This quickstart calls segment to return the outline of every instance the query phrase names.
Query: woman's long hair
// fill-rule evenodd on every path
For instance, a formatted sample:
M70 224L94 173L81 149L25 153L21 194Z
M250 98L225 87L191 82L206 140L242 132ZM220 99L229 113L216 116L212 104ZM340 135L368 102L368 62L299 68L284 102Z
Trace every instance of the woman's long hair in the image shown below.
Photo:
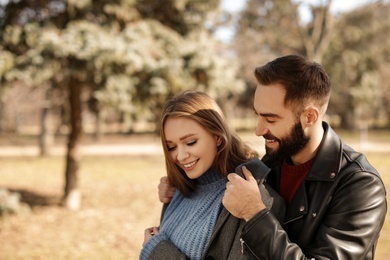
M185 91L175 96L166 103L162 115L160 129L160 134L165 157L168 178L170 183L177 188L186 196L196 188L196 181L189 179L184 171L171 159L166 143L166 139L164 131L165 124L168 118L183 117L194 120L206 129L210 133L220 138L222 142L218 147L216 158L214 159L213 168L223 176L227 176L230 172L234 172L236 166L258 156L256 152L242 141L235 133L230 130L221 109L215 101L215 100L205 93L200 91Z

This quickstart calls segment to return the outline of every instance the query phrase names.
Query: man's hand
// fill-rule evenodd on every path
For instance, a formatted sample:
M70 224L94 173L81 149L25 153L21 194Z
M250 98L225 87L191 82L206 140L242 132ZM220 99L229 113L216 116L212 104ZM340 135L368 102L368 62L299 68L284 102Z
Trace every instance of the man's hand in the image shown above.
M173 196L176 189L175 187L171 186L166 175L160 179L160 183L158 187L159 192L159 198L162 203L169 203L171 200Z
M246 179L242 178L235 173L230 173L227 177L229 181L228 181L226 185L226 190L222 202L226 209L234 216L238 218L243 219L247 221L263 209L266 208L262 200L259 188L257 182L254 178L251 172L245 167L243 167L242 171Z

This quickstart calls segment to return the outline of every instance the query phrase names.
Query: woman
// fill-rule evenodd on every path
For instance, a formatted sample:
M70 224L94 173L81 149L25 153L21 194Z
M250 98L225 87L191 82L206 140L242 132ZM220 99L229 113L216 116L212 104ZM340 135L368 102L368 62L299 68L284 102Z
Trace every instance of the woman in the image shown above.
M214 100L204 92L194 91L186 91L168 101L163 111L160 130L161 138L165 156L169 183L177 189L172 200L164 213L160 228L154 227L146 229L144 245L140 255L140 259L200 259L211 256L218 259L244 259L250 257L242 255L240 249L240 231L245 223L229 214L222 206L222 199L226 186L227 180L226 176L235 170L235 167L251 160L250 164L246 165L260 181L259 186L263 187L262 182L269 170L257 159L258 155L255 151L241 141L238 136L230 130L220 108Z

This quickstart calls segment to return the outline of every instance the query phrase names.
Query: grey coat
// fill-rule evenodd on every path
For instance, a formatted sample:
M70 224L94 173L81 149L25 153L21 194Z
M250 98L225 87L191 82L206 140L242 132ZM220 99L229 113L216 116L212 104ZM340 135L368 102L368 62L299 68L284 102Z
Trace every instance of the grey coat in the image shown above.
M251 226L251 222L256 222L256 217L247 222L239 219L230 214L223 206L222 209L218 217L217 222L209 243L204 254L203 259L229 259L233 260L246 259L258 259L247 250L243 251L241 240L241 232L244 226ZM282 222L285 212L285 205L284 201L265 181L266 178L270 170L265 164L258 159L254 159L241 165L236 168L236 173L243 177L241 169L244 165L250 170L254 177L258 182L263 201L268 208L262 211L257 215L269 214L273 214L275 218ZM175 245L169 241L167 240L161 242L154 248L149 257L149 259L155 260L168 259L183 260L187 259L186 255L179 251Z

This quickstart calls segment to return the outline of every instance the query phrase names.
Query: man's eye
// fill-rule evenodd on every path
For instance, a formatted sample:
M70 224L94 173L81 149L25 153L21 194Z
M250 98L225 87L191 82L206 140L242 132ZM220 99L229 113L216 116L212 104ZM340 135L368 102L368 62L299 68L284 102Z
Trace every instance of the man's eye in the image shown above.
M276 122L277 121L273 120L267 119L266 122L272 124Z

